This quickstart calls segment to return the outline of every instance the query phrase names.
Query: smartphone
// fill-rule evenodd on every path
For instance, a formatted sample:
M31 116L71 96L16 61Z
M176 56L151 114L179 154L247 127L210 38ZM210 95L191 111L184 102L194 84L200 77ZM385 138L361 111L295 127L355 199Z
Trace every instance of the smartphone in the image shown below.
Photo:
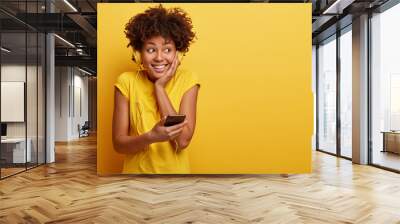
M185 120L186 115L168 115L164 123L164 126L167 127L175 125L181 123Z

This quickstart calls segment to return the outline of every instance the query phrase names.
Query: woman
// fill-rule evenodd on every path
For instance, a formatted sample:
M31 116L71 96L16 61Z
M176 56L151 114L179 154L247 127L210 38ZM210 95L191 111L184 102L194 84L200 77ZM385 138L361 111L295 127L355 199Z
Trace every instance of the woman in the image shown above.
M180 63L178 55L182 52L187 52L195 36L192 25L191 20L185 12L178 8L166 9L160 5L156 7L150 8L130 19L125 28L125 33L133 50L134 61L138 64L138 71L132 72L126 72L120 75L115 86L115 92L113 122L113 140L114 148L120 153L125 154L123 173L147 173L184 174L190 172L187 148L189 145L195 129L197 96L199 89L199 83L197 77L192 73L178 68ZM176 115L183 114L187 116L184 122L170 127L163 127L167 115Z

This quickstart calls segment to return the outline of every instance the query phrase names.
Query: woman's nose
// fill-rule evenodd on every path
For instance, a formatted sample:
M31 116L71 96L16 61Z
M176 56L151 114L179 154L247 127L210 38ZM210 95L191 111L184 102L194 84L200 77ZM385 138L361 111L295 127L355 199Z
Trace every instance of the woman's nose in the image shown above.
M162 59L162 52L158 51L157 51L156 55L154 59L154 60L158 61L162 61L163 57Z

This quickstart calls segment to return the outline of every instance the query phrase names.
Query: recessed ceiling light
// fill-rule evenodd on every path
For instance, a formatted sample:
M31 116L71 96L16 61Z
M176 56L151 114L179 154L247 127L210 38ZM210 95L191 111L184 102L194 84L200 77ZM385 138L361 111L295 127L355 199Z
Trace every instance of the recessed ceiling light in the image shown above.
M1 51L3 51L7 53L10 53L12 51L4 47L1 47Z
M354 2L356 0L337 0L331 4L328 8L324 10L322 14L342 14L344 9Z
M75 48L75 45L74 45L65 39L60 36L56 34L53 35L65 43L73 48Z
M69 0L64 0L64 1L74 12L78 12L78 10L69 2L67 1Z
M92 76L93 74L89 72L78 67L78 71L79 70L84 73L88 75Z

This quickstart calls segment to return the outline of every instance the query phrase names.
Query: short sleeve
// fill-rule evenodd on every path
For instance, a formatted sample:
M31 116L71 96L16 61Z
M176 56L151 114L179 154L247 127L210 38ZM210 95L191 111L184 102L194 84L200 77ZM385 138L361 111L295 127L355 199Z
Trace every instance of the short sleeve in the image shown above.
M188 91L191 88L196 85L198 85L200 88L200 83L199 78L196 73L191 72L187 72L187 74L184 74L185 80L183 88L184 92Z
M127 98L129 98L129 74L127 73L122 73L117 79L117 80L114 86Z

